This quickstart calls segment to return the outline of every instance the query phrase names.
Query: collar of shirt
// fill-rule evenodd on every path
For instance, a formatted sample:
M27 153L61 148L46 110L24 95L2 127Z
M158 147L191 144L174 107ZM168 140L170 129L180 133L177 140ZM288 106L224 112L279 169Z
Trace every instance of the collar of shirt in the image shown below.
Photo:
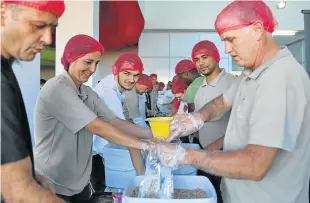
M279 51L270 59L266 61L266 62L261 65L255 70L249 74L248 75L247 77L252 78L250 79L256 80L260 75L263 72L274 63L278 60L280 59L288 56L292 54L286 46Z
M219 83L220 81L226 73L225 69L221 69L221 73L220 71L219 75L215 76L217 77L213 79L209 85L207 82L207 77L203 82L203 86L207 85L209 86L216 87Z
M11 67L13 63L14 60L10 59L12 60L6 58L1 55L1 65L4 67Z
M83 100L83 101L87 99L88 95L87 91L86 90L86 86L83 84L82 83L79 89L78 89L75 84L73 80L70 75L69 75L67 71L66 70L63 74L66 79L68 84L73 88L81 100Z
M103 79L96 85L95 89L100 90L102 88L106 88L111 89L116 92L117 95L120 100L120 101L124 102L125 92L124 90L122 93L121 93L118 88L113 74L111 74L107 76Z

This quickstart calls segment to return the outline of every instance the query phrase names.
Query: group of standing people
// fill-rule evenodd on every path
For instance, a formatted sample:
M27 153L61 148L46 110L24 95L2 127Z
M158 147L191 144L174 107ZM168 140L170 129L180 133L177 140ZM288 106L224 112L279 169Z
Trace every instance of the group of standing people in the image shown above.
M123 95L133 91L136 96L155 87L154 78L143 74L144 69L142 61L136 54L128 53L119 56L112 67L113 74L102 80L94 90L84 84L96 70L98 64L104 52L104 47L92 37L81 34L73 36L66 44L61 60L65 72L49 80L42 88L36 101L34 120L35 146L33 150L26 112L20 89L11 65L17 60L31 61L47 45L52 44L52 32L65 10L64 1L13 1L3 0L1 4L1 138L1 202L46 202L61 203L66 202L89 202L93 191L90 183L93 149L93 134L100 141L104 140L128 147L137 173L144 174L144 168L140 150L154 150L162 164L171 167L177 167L181 165L192 165L209 174L222 177L219 194L225 203L274 202L308 202L310 151L310 81L306 72L293 56L287 48L280 48L275 42L271 34L276 27L277 23L269 7L262 1L234 1L224 8L217 17L215 24L216 30L225 44L225 52L231 55L238 65L247 69L242 76L236 78L219 67L220 56L214 44L209 41L202 41L195 45L192 51L192 65L187 66L188 62L180 63L176 70L175 84L182 84L176 81L183 81L183 87L171 85L178 101L182 98L182 94L189 95L192 113L177 114L171 125L171 135L167 141L199 131L200 142L205 150L184 149L176 144L156 144L146 140L152 139L151 129L146 128L139 115L130 122L125 118L122 102ZM191 85L197 91L194 97L186 92ZM204 75L201 85L197 85L200 74ZM158 97L158 92L153 92L150 97Z

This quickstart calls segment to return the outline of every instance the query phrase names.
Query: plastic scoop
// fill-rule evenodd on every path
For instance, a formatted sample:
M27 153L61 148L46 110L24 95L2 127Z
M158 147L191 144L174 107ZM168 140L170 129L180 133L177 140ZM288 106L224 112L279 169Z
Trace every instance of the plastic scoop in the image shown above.
M149 123L151 127L152 132L154 137L163 138L161 139L166 139L169 137L170 133L170 124L173 119L173 117L152 117L154 118L150 118L146 119Z

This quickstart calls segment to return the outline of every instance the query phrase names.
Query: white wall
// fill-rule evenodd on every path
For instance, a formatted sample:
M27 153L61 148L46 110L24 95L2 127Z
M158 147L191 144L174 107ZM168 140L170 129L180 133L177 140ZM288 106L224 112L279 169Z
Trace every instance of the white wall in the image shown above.
M145 1L144 10L146 21L146 29L199 29L214 30L214 23L217 15L224 7L230 3L230 1ZM275 15L279 23L278 29L303 30L304 28L304 23L303 16L301 12L302 9L310 9L310 1L291 1L287 2L287 7L279 11L276 7L276 1L268 1L267 3L270 7Z
M219 51L221 58L220 67L226 69L227 72L231 72L231 60L229 56L224 53L224 43L220 39L218 35L214 32L183 32L161 31L145 31L141 36L139 42L139 54L144 64L146 74L157 73L159 80L165 83L173 78L175 74L175 66L180 60L185 59L191 59L191 52L194 45L198 42L202 40L209 40L215 43Z
M20 86L27 114L30 129L32 137L32 143L34 143L34 138L33 140L34 132L34 127L33 123L34 109L36 101L40 88L40 56L41 55L37 54L34 60L30 62L15 62L13 65L13 69Z
M287 46L290 50L295 58L296 58L299 63L303 65L304 68L306 68L306 64L305 51L305 40L303 39L292 43Z

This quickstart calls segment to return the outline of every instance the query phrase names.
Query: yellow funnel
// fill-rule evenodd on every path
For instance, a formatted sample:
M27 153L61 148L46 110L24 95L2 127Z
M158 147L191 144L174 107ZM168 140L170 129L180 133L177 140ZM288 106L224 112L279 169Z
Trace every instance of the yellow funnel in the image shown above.
M166 139L169 137L170 133L170 129L169 129L171 121L173 120L173 117L154 117L152 118L145 119L150 122L149 123L151 127L152 131L154 137L159 137L165 139Z

